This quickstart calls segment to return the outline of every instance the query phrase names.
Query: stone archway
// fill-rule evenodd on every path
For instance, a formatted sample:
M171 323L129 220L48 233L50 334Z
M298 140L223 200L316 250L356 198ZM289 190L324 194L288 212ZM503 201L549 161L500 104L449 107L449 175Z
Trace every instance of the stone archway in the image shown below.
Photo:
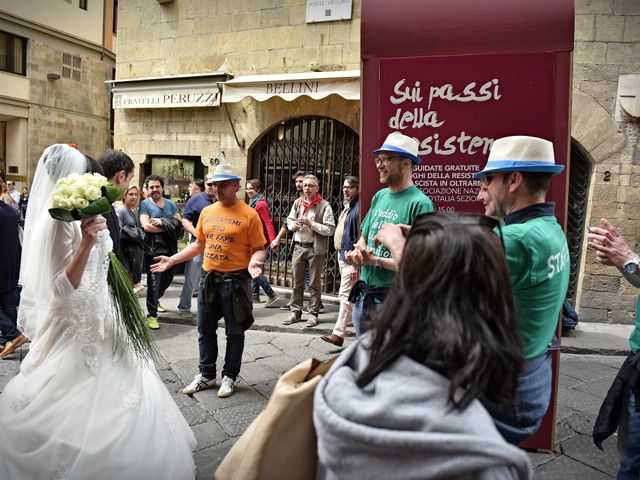
M275 125L264 133L251 150L247 178L257 178L263 183L266 196L271 203L271 215L277 232L283 225L294 201L298 196L292 177L297 171L314 174L320 181L320 193L331 205L336 217L342 206L342 183L346 175L357 175L359 168L359 135L347 125L332 118L319 116L302 116L288 119ZM289 231L277 252L270 252L264 269L272 284L283 286L292 286L292 277L290 261L291 237ZM334 293L338 291L340 278L336 252L333 248L333 242L329 242L322 284L322 291L326 293Z
M619 295L613 282L604 286L602 279L602 267L591 261L587 261L586 238L585 225L597 224L602 216L617 222L620 213L617 200L622 187L619 181L622 164L629 161L624 151L627 141L618 124L613 118L612 114L590 96L574 88L572 104L572 161L575 155L588 159L591 164L589 176L589 185L581 231L569 221L568 237L570 244L573 238L581 246L577 252L572 252L572 285L569 292L583 320L603 322L611 321L607 313L610 308L602 303L604 289L609 298ZM568 213L579 211L580 207L569 203ZM569 202L573 201L569 191Z

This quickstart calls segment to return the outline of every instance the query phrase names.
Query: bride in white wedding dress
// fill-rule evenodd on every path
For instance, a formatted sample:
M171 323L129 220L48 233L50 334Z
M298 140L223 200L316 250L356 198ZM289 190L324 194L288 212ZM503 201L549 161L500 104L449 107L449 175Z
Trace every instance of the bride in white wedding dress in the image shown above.
M48 213L55 181L72 173L84 173L89 163L85 155L66 145L53 145L45 150L39 162L33 184L26 224L21 271L22 298L19 310L19 326L31 340L30 350L21 364L19 374L8 383L0 395L0 479L10 480L35 479L155 479L179 480L195 478L195 469L192 454L195 444L193 433L150 361L142 361L126 346L115 349L113 304L107 285L108 253L111 248L111 240L101 216L69 223L51 219Z

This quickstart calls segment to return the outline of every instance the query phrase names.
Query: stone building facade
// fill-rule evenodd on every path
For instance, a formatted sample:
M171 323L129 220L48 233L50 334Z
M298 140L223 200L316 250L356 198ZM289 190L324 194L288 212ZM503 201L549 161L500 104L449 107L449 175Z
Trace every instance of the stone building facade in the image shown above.
M632 323L637 294L614 269L596 265L593 253L585 250L585 229L603 217L611 219L639 250L640 159L638 118L621 108L619 94L620 76L640 74L640 3L636 0L575 0L575 34L568 230L572 251L572 285L569 297L585 321ZM223 84L233 76L233 81L251 76L293 75L299 72L340 72L359 70L360 57L360 0L353 0L351 19L328 22L306 23L306 0L177 0L161 3L156 0L120 0L119 11L117 78L125 88L128 80L170 82L177 76L218 75L213 81ZM158 108L116 109L115 146L128 152L141 165L140 178L148 171L154 156L196 159L203 173L220 159L232 163L246 176L270 176L262 164L272 150L298 155L290 142L297 119L331 118L358 136L360 120L359 101L336 94L316 99L303 95L291 101L278 94L262 100L251 96L227 104L223 92L221 104L204 108ZM282 149L269 138L278 138L283 133ZM288 157L290 166L308 166Z
M305 22L306 0L240 0L185 0L162 3L139 0L120 1L116 87L133 79L146 79L164 82L171 89L171 79L177 76L196 76L203 73L218 72L222 83L225 73L231 73L236 78L251 75L293 74L298 72L359 70L359 0L354 0L351 20L309 24ZM284 120L304 116L327 116L337 119L357 131L359 123L359 104L336 95L314 100L304 96L289 102L275 95L263 101L249 96L240 101L211 107L135 109L116 109L115 145L130 154L138 163L143 164L154 154L200 157L203 167L208 168L213 160L222 158L238 167L244 175L253 145L268 130Z
M637 112L627 111L621 101L627 100L626 108L640 97L640 2L633 0L576 0L572 122L572 161L587 161L591 169L590 181L584 209L585 225L597 225L602 217L609 219L630 242L636 252L640 251L640 124ZM594 253L582 250L579 280L577 286L576 304L583 320L610 323L633 323L638 291L624 280L615 268L597 265ZM624 84L629 75L636 75L635 90L624 90Z
M244 178L260 177L272 202L272 215L278 229L297 194L289 177L298 169L314 173L321 179L321 193L339 209L343 176L358 172L360 0L345 0L349 7L346 19L307 24L307 0L185 0L162 2L142 0L120 0L119 5L118 50L116 79L113 85L115 112L115 147L127 152L139 166L139 181L151 173L165 176L165 191L175 200L184 202L189 179L203 176L214 165L221 162L233 164ZM281 285L291 285L291 276L286 248L268 259L273 281ZM333 291L338 277L336 255L328 254L329 272L325 277L326 291ZM223 90L228 80L234 82L234 94Z
M30 185L38 159L45 148L54 143L75 143L80 150L96 157L112 144L111 130L110 93L105 81L112 79L115 66L115 54L113 50L113 25L114 5L112 0L88 2L85 9L75 0L42 0L30 3L0 0L0 45L7 60L0 69L0 169L20 187Z

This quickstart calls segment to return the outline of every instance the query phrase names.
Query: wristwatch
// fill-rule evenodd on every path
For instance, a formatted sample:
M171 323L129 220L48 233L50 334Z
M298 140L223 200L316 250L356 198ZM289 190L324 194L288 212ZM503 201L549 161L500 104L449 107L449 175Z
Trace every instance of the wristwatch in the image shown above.
M637 256L624 264L623 269L624 273L626 273L632 275L636 274L640 266L640 256Z

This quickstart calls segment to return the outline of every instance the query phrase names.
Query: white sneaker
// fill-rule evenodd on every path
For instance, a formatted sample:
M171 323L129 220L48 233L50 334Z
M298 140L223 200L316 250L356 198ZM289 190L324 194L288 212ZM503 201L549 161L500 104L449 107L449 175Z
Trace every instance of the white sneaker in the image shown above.
M222 379L220 388L218 392L218 397L222 398L226 398L230 396L234 393L235 387L235 381L229 377L225 376Z
M216 386L215 378L210 380L202 376L202 374L197 374L192 382L181 391L185 394L191 395L197 392L205 389L212 388Z

